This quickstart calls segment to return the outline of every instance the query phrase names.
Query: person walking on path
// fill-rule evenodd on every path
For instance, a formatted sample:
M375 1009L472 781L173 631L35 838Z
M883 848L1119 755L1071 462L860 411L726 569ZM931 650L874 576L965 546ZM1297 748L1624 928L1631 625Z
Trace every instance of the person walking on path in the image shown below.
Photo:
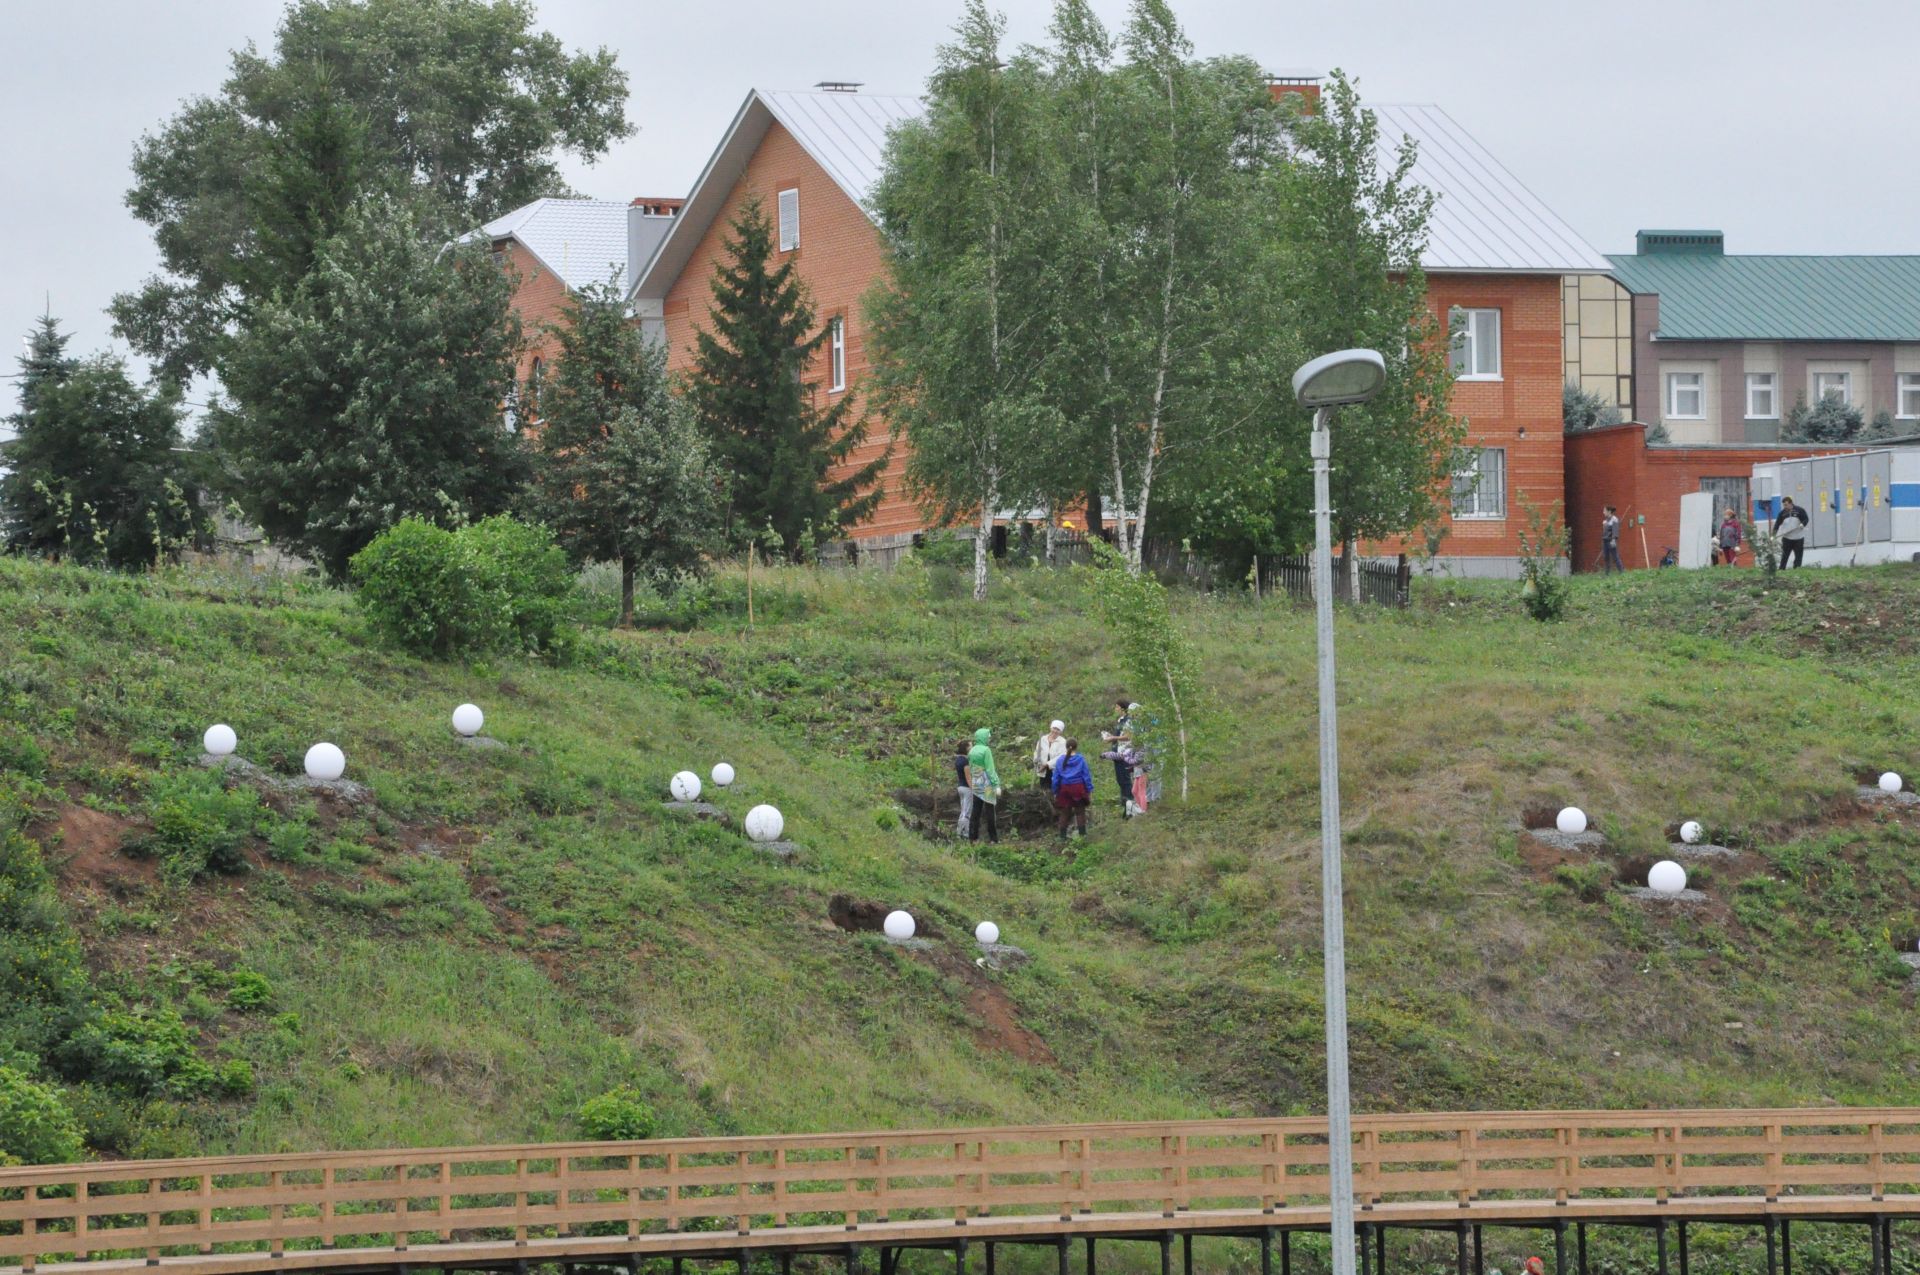
M1054 769L1067 750L1067 742L1064 736L1064 723L1058 719L1051 721L1049 730L1036 741L1032 757L1036 786L1045 789L1050 788Z
M1606 505L1602 526L1603 562L1603 575L1618 571L1624 572L1618 548L1620 521L1615 505Z
M1093 785L1092 773L1084 755L1080 753L1077 739L1064 740L1065 752L1051 774L1051 788L1058 819L1058 831L1061 838L1066 839L1070 820L1075 824L1077 836L1086 835Z
M954 769L959 799L959 813L956 828L956 837L966 837L970 830L974 798L968 771L969 740L961 739L951 760Z
M1115 775L1123 816L1130 817L1133 812L1130 794L1132 777L1133 726L1131 714L1139 707L1122 696L1115 702L1119 715L1113 731L1102 731L1102 740L1112 746L1110 752L1102 755L1112 756Z
M1780 510L1771 524L1773 532L1779 539L1779 567L1783 569L1791 565L1804 567L1805 536L1809 521L1806 510L1798 505L1789 497L1783 496Z
M969 841L978 841L983 822L989 844L997 843L997 803L1002 789L990 743L991 729L982 727L976 731L967 758L969 784L974 798L968 837Z
M1735 510L1730 508L1726 510L1718 535L1718 541L1722 563L1730 566L1736 565L1742 541L1742 530Z

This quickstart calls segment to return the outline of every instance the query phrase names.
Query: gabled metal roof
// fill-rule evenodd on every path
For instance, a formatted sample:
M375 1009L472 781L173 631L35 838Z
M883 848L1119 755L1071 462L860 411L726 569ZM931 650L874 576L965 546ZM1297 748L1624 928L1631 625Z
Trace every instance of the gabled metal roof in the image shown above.
M1418 149L1411 179L1438 195L1429 228L1429 244L1421 265L1430 272L1603 273L1611 268L1607 258L1591 246L1440 107L1428 104L1376 106L1382 162L1392 162L1402 139L1411 137Z
M1612 254L1613 276L1631 292L1659 294L1659 340L1781 340L1920 341L1920 256L1790 256L1657 253L1644 255Z
M1436 105L1377 106L1382 161L1392 162L1402 138L1411 137L1419 148L1412 179L1438 194L1424 266L1430 271L1525 273L1605 273L1611 265ZM649 262L636 266L634 297L661 300L691 256L773 121L778 121L851 199L871 216L868 199L882 172L888 130L924 112L921 98L825 91L751 91L689 196L680 216Z
M629 279L628 246L628 204L624 201L542 198L512 211L482 226L475 234L496 241L510 238L519 242L572 291L593 283L611 283L616 274Z

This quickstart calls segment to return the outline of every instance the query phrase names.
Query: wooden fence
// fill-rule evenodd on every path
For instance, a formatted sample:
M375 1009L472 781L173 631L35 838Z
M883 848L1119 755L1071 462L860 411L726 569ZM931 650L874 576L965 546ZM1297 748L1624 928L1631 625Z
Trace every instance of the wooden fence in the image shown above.
M1401 555L1394 561L1361 560L1356 564L1355 597L1346 598L1344 564L1338 557L1333 562L1335 600L1395 607L1407 607L1411 594L1411 571L1407 556ZM1283 592L1297 602L1305 604L1313 602L1312 560L1309 555L1261 558L1257 565L1261 593L1268 594Z
M1327 1140L1321 1119L1281 1119L974 1129L325 1153L0 1169L0 1268L29 1271L50 1263L242 1270L489 1258L687 1251L691 1240L777 1248L823 1234L874 1241L952 1233L957 1225L981 1239L1139 1224L1170 1230L1244 1218L1249 1225L1325 1224ZM1572 1206L1580 1217L1616 1217L1696 1203L1723 1217L1790 1209L1796 1215L1920 1212L1920 1108L1721 1111L1489 1113L1357 1117L1354 1189L1379 1219L1536 1217Z

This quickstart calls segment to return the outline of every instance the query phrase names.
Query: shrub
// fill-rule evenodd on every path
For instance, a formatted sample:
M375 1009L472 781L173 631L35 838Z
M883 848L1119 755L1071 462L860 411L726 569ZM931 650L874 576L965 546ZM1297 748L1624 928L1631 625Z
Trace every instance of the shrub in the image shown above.
M402 650L436 659L502 651L556 652L568 646L574 605L572 572L547 529L498 516L453 532L414 517L381 534L352 560L351 571L361 605L377 638Z
M0 1159L11 1157L28 1164L44 1164L77 1161L83 1157L84 1147L79 1123L56 1090L11 1067L0 1066Z
M218 775L202 770L156 776L149 785L148 809L155 828L149 842L161 857L164 876L183 885L208 872L229 873L241 872L248 866L240 850L245 840L259 830L266 811L257 793L250 789L228 789Z
M1623 418L1618 407L1608 402L1597 392L1588 392L1572 382L1563 386L1563 430L1568 434L1620 424Z
M84 1014L89 990L80 947L68 924L38 844L18 829L22 811L0 796L0 1059L17 1054L42 1057L70 1030L73 1021Z
M230 974L227 1000L230 1007L243 1012L270 1008L274 1000L274 992L270 981L263 975L248 969L239 969Z
M656 1126L655 1112L638 1089L630 1085L624 1085L590 1099L582 1105L579 1114L579 1122L585 1135L592 1140L621 1141L645 1140L652 1137Z
M1861 409L1848 403L1836 392L1824 395L1819 403L1810 408L1803 398L1791 409L1782 429L1782 442L1844 442L1852 440L1861 434L1865 425L1864 415Z
M224 1064L217 1073L216 1083L220 1093L229 1097L243 1097L253 1094L256 1084L254 1071L249 1061L242 1059L233 1059Z
M67 1071L146 1096L195 1097L215 1087L215 1071L196 1053L189 1030L177 1011L166 1008L108 1009L79 1029L61 1050L61 1060Z
M1524 494L1518 497L1527 521L1519 539L1523 603L1531 617L1542 622L1557 620L1563 616L1569 600L1570 586L1560 566L1570 553L1570 533L1561 519L1558 504L1548 511L1535 506Z

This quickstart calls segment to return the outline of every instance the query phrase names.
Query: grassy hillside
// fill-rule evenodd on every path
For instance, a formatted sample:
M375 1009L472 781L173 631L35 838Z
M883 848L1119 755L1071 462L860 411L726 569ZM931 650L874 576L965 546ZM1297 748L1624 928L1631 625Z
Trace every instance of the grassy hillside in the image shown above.
M1093 737L1121 683L1074 574L1014 573L978 607L937 567L881 576L761 575L750 633L739 579L726 576L641 633L593 635L572 664L425 665L375 648L348 598L330 592L217 577L123 579L4 560L0 565L0 813L42 846L101 1004L179 1010L209 1063L249 1062L254 1080L186 1099L96 1084L69 1089L95 1147L118 1155L573 1136L582 1100L625 1083L646 1092L666 1133L1315 1110L1319 1102L1318 886L1311 616L1276 602L1182 599L1211 684L1191 802L1121 825L1102 767L1093 837L1068 852L1039 834L992 850L954 843L943 755L961 733L992 725L1009 780L1024 771L1022 739L1053 715ZM1920 574L1889 570L1796 574L1768 592L1754 572L1577 580L1573 617L1550 627L1520 617L1509 586L1424 585L1408 613L1353 612L1339 621L1355 1095L1358 1108L1920 1101L1909 972L1893 951L1920 936L1920 817L1857 802L1856 779L1886 767L1920 773ZM201 730L216 719L236 726L245 758L288 776L314 739L337 741L374 798L363 806L272 791L256 813L219 809L196 765ZM805 853L783 864L728 830L662 812L667 776L724 759L742 776L719 800L734 815L771 800ZM1623 889L1690 816L1743 854L1693 871L1704 905L1647 904ZM235 826L242 872L188 878L166 859L186 813ZM912 910L936 941L918 953L834 925L833 896ZM1571 801L1588 809L1610 842L1601 854L1560 853L1522 833L1523 816ZM969 931L984 916L1034 959L1007 974L976 968ZM462 747L445 723L458 701L480 702L501 751Z

